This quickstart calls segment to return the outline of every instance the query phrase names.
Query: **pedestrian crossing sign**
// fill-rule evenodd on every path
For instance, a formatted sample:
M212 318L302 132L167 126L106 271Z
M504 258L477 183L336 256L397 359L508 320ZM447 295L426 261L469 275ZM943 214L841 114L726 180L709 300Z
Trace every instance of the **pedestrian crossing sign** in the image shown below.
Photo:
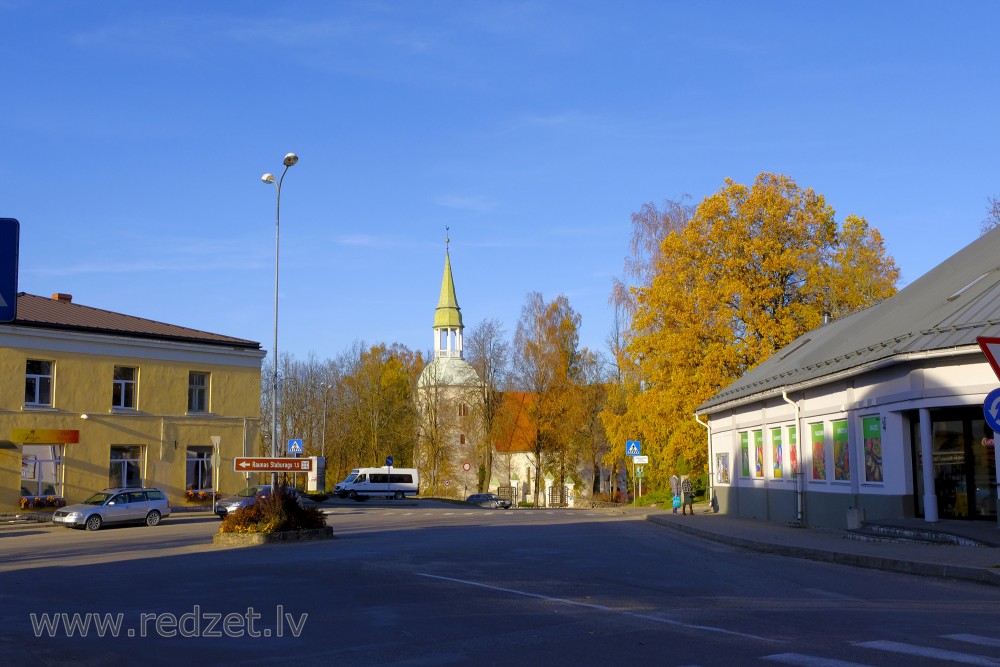
M292 439L288 441L288 454L301 454L303 451L303 444L301 439Z
M626 442L626 456L637 456L641 455L641 442L637 440L630 440Z

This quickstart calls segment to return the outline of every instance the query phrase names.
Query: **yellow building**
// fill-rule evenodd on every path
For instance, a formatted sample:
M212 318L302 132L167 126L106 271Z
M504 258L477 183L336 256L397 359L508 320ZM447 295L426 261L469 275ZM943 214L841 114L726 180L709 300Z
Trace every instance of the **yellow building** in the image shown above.
M19 293L15 321L0 324L0 513L25 507L78 502L95 490L116 486L154 486L164 490L174 506L188 503L185 491L231 492L246 485L245 475L234 472L233 457L256 455L260 413L262 350L257 342L194 330L75 304L70 295L54 294L51 299Z

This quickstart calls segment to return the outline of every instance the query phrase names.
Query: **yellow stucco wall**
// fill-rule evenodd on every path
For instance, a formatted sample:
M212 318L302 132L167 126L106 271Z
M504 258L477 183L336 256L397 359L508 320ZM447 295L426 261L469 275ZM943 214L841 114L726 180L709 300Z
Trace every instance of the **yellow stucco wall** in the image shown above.
M68 503L78 502L94 491L109 486L110 448L116 445L138 445L142 447L142 483L164 489L173 505L183 505L187 474L186 457L188 446L212 446L212 435L221 437L217 487L228 494L245 485L244 476L233 471L233 457L256 454L258 447L261 380L260 363L263 352L253 351L237 353L222 348L216 355L210 346L177 346L143 343L138 356L126 355L135 346L121 345L122 356L106 353L113 347L82 344L77 347L106 352L102 354L60 350L73 344L72 342L40 348L0 346L0 441L7 441L8 447L0 453L0 512L16 510L20 497L21 461L27 429L78 432L78 441L62 444L61 494ZM53 361L52 407L37 408L25 405L25 371L27 359ZM130 411L112 409L114 366L137 367L136 410ZM188 381L191 370L210 374L208 413L187 413ZM40 433L42 444L53 435ZM188 352L192 361L177 360Z

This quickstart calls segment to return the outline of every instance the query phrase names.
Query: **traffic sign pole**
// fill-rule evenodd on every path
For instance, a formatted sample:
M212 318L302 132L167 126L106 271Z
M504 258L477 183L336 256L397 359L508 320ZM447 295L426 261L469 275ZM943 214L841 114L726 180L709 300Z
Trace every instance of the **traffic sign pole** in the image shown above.
M0 218L0 322L12 322L16 319L18 264L19 238L19 221L12 218Z

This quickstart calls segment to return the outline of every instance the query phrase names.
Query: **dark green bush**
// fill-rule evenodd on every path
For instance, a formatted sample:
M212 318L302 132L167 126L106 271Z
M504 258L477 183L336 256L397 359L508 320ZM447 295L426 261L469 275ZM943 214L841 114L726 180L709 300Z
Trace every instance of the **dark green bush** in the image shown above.
M254 532L267 533L316 529L326 526L325 516L319 508L313 506L301 507L294 493L285 486L278 486L273 494L258 499L250 505L227 515L220 528L221 533L250 533Z

